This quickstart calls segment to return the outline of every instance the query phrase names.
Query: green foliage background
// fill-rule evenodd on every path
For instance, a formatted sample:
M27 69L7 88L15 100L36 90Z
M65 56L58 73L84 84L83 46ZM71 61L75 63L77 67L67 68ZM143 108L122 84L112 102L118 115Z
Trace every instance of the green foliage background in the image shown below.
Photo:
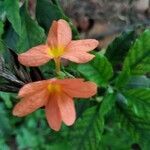
M8 48L12 49L17 53L23 52L34 46L44 42L52 21L62 18L68 21L72 29L74 39L78 39L79 35L76 29L72 24L69 18L64 13L58 1L56 0L37 0L36 9L36 18L32 19L28 9L28 0L20 8L18 0L0 0L0 50L1 54L0 59L0 90L4 92L0 93L0 149L5 150L17 149L22 150L26 149L47 150L110 150L121 150L136 149L149 150L150 136L150 82L149 78L150 68L150 29L141 27L134 29L130 29L123 33L112 42L105 51L105 53L99 52L94 52L95 57L90 63L76 65L78 64L71 63L66 67L62 67L62 74L67 77L81 77L96 83L99 87L97 95L88 100L76 100L77 119L74 125L70 127L63 125L60 132L55 132L48 127L43 109L41 109L26 117L22 118L17 118L12 115L13 106L19 101L15 98L17 92L11 93L6 92L8 87L12 90L17 91L22 82L21 78L17 77L18 73L23 73L25 78L29 76L21 66L16 72L12 66L12 65L16 65L10 58L10 52L8 55ZM54 67L49 71L49 63L39 68L45 78L54 76ZM54 65L52 61L50 65ZM17 83L17 87L13 86ZM5 71L1 69L4 67ZM28 68L27 70L32 70Z

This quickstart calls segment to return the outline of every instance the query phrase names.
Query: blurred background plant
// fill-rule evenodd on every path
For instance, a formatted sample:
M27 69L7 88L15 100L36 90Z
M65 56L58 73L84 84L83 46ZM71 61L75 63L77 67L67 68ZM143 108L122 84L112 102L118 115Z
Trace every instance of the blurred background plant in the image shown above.
M110 1L106 0L85 0L79 1L71 0L67 1L49 0L0 0L0 93L0 150L53 150L114 150L149 150L150 136L150 82L149 78L150 72L150 32L149 25L150 9L148 0L114 0ZM95 59L88 63L80 65L64 61L63 74L67 77L81 77L94 82L98 84L98 92L96 96L88 100L84 100L76 101L77 116L77 120L73 126L69 127L63 126L60 132L55 132L48 127L44 114L43 108L24 118L19 118L12 116L12 110L14 105L18 102L17 93L20 87L29 82L53 77L54 73L54 66L49 70L49 63L39 68L27 68L19 64L16 53L21 53L32 47L44 42L50 26L53 20L62 18L69 22L73 32L73 39L86 38L95 38L100 40L99 48L95 50ZM54 65L52 61L50 66Z

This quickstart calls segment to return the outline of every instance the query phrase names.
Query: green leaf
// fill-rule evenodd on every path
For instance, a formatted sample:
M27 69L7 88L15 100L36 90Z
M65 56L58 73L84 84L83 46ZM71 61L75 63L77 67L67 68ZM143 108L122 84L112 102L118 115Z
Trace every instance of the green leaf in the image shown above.
M149 67L150 63L150 30L145 30L145 31L141 36L135 43L132 48L131 48L129 53L125 61L126 64L129 64L131 72L131 74L144 74L150 72L150 65Z
M10 147L9 149L8 145L2 135L0 135L0 146L2 150L10 150Z
M6 134L10 135L12 130L10 123L10 121L8 117L8 111L7 113L8 109L6 112L5 107L1 102L0 104L0 117L1 115L0 120L1 124L0 125L0 131L1 135L8 135Z
M51 3L47 0L37 0L36 11L36 17L38 22L46 31L47 32L48 32L50 27L53 20L57 20L63 18L62 14L56 5L55 5Z
M4 28L3 22L0 21L0 39L2 34L3 34L4 30L3 28Z
M11 23L15 31L20 35L21 33L21 20L19 12L19 1L17 0L6 0L4 1L5 7L6 15L8 19Z
M127 81L131 75L143 75L149 72L150 72L150 30L147 29L143 34L139 37L131 48L124 62L123 69L123 70L120 75L117 81L117 87L122 87Z
M45 36L44 30L33 20L31 19L24 5L23 8L21 10L21 14L22 28L21 35L17 44L17 50L18 48L19 52L23 52L23 51L27 50L32 47L40 44L43 42L44 42Z
M4 102L7 108L11 108L12 106L11 98L11 94L9 93L0 92L0 100L1 98Z
M21 9L21 20L23 24L22 23L21 34L19 37L17 34L12 27L13 26L8 27L5 31L4 38L4 40L7 46L8 47L16 51L17 52L23 52L34 46L38 45L43 42L44 42L45 36L44 30L37 24L37 22L31 19L25 7L24 5Z
M109 61L114 65L118 64L119 62L119 64L123 62L125 57L133 43L134 39L135 41L136 36L135 31L129 30L124 32L123 32L120 36L114 39L114 40L108 47L105 54Z
M121 124L122 125L130 131L132 135L137 135L141 134L142 130L150 130L150 89L148 88L140 88L136 89L132 89L127 91L121 92L123 93L118 93L117 100L117 108L118 112L117 114L119 117L119 121Z
M130 70L128 66L127 65L125 70L121 72L116 81L116 85L115 85L118 89L125 88L123 87L127 84L130 77Z
M11 26L6 29L8 30L5 30L4 39L5 44L6 42L7 47L8 47L16 51L17 51L17 44L19 37L19 36L15 31L12 26Z
M115 102L116 98L116 94L112 93L107 93L107 94L104 98L101 105L100 110L100 114L101 116L105 116L111 109Z
M99 146L99 150L109 150L111 146L111 149L114 150L131 150L131 146L133 143L134 142L133 139L127 131L122 128L119 128L116 124L116 122L112 122L112 119L114 118L111 118L110 126L109 126L105 128L105 132Z
M134 140L138 140L139 138L139 133L137 131L136 125L134 121L133 121L131 116L130 118L130 113L129 115L128 110L121 108L123 107L118 106L116 109L116 113L115 117L117 118L116 121L116 123L117 121L119 125L118 125L119 127L124 129L125 130L130 133L130 134Z
M79 65L77 69L85 78L96 83L98 84L96 85L102 86L106 86L108 84L108 80L112 77L113 73L113 70L111 65L108 61L106 57L101 54L97 54L99 53L95 54L95 57L91 62L84 64Z
M144 76L132 76L130 77L128 82L125 87L127 89L142 88L150 88L150 79L143 75Z
M1 21L5 21L5 17L6 15L5 10L4 1L0 1L0 19Z
M124 94L126 97L128 101L128 105L134 114L140 118L146 121L148 121L149 120L150 122L150 92L150 88L144 89L138 88L140 89L133 89L126 92ZM149 126L150 128L150 123L149 121Z
M73 148L73 150L79 150L77 149L84 150L94 150L98 148L100 140L101 140L103 131L104 129L104 118L107 113L111 110L114 104L115 100L115 94L109 93L104 97L101 107L97 106L92 107L86 110L83 114L77 121L70 131L69 141L71 141L71 144Z
M0 20L0 53L3 52L4 47L2 39L2 35L4 31L4 26L2 22Z
M78 150L78 149L82 150L84 149L88 149L88 148L92 150L92 149L97 147L99 142L101 138L101 132L100 134L102 123L101 125L101 120L98 119L98 108L96 107L92 107L88 109L83 114L82 118L79 118L70 132L70 136L69 141L71 141L71 145L73 146L74 150ZM92 144L89 143L91 142Z
M18 134L16 138L20 149L24 149L28 147L34 148L38 147L38 146L40 139L38 139L38 137L33 134L34 133L30 131L26 128L22 128L22 129Z

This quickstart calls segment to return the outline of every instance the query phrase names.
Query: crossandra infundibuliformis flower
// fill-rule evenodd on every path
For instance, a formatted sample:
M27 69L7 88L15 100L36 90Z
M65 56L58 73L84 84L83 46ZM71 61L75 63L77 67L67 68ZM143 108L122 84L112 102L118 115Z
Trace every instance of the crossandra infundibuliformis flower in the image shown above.
M71 29L68 23L64 20L61 19L57 21L53 21L52 25L49 32L46 42L46 44L40 45L37 46L30 49L26 52L19 55L18 58L21 63L26 66L39 66L47 63L49 60L54 59L56 63L59 59L64 58L77 63L85 63L91 60L94 56L94 55L87 53L90 51L94 49L98 46L98 41L94 39L76 40L72 40L72 34Z
M75 109L73 98L88 98L96 94L97 90L97 87L95 83L87 81L85 83L83 79L76 79L78 78L72 79L58 79L52 78L54 79L39 81L27 84L21 88L18 95L21 99L21 100L14 108L13 113L15 116L22 117L27 115L33 112L39 108L44 106L45 108L46 116L49 126L53 129L57 131L61 128L62 121L68 126L73 124L76 118L76 114Z

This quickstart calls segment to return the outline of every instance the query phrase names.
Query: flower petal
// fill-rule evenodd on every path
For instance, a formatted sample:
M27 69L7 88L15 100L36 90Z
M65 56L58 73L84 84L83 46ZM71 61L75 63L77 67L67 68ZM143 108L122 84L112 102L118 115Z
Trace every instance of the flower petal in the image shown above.
M93 39L86 39L84 40L79 40L71 41L67 47L66 50L67 48L67 52L65 53L70 52L88 52L93 50L98 46L99 42L97 40Z
M88 98L96 94L97 92L97 85L95 83L91 82L88 81L88 82L81 81L81 78L80 80L78 79L70 79L70 81L68 82L64 81L64 83L62 83L63 89L64 92L71 97L84 98ZM72 82L72 84L69 83Z
M45 45L41 45L34 47L30 49L26 52L18 55L18 59L20 63L26 66L38 66L42 65L46 63L51 59L49 55L48 54L49 47Z
M48 35L47 42L49 46L49 47L54 48L63 48L67 46L70 42L72 38L72 35L71 30L69 25L65 20L61 19L57 21L53 21L53 22Z
M45 105L48 99L49 95L50 94L46 91L48 90L42 90L42 91L32 95L33 96L28 96L24 98L18 103L16 105L13 110L13 115L15 116L22 117L27 115L33 112L37 109Z
M45 88L46 88L47 84L48 86L49 80L42 80L44 81L39 81L31 83L29 83L23 86L20 90L18 94L19 97L31 96L29 95L33 96L31 95L34 94L36 91L38 93L40 91Z
M72 84L76 84L78 82L82 82L85 80L81 78L74 78L76 79L72 78L67 78L65 79L56 79L54 80L53 78L53 82L57 84L60 84L64 86L65 85L66 86Z
M60 129L62 121L59 108L58 106L58 102L57 102L59 98L59 96L57 95L53 95L55 94L51 95L49 100L47 104L45 109L46 113L46 117L49 125L53 130L58 131Z
M89 54L85 52L79 52L81 51L77 52L75 51L73 52L69 52L63 55L62 57L71 61L78 63L85 63L93 59L95 56L91 54Z
M85 63L93 59L94 57L95 56L87 53L88 52L96 48L97 47L99 42L97 40L93 39L87 39L85 40L81 40L71 41L67 47L66 46L66 50L63 56L62 57L71 61L78 63Z
M58 100L58 104L60 111L63 122L67 125L72 125L74 122L76 117L75 108L74 104L73 99L66 94L65 93L61 93L60 98Z

